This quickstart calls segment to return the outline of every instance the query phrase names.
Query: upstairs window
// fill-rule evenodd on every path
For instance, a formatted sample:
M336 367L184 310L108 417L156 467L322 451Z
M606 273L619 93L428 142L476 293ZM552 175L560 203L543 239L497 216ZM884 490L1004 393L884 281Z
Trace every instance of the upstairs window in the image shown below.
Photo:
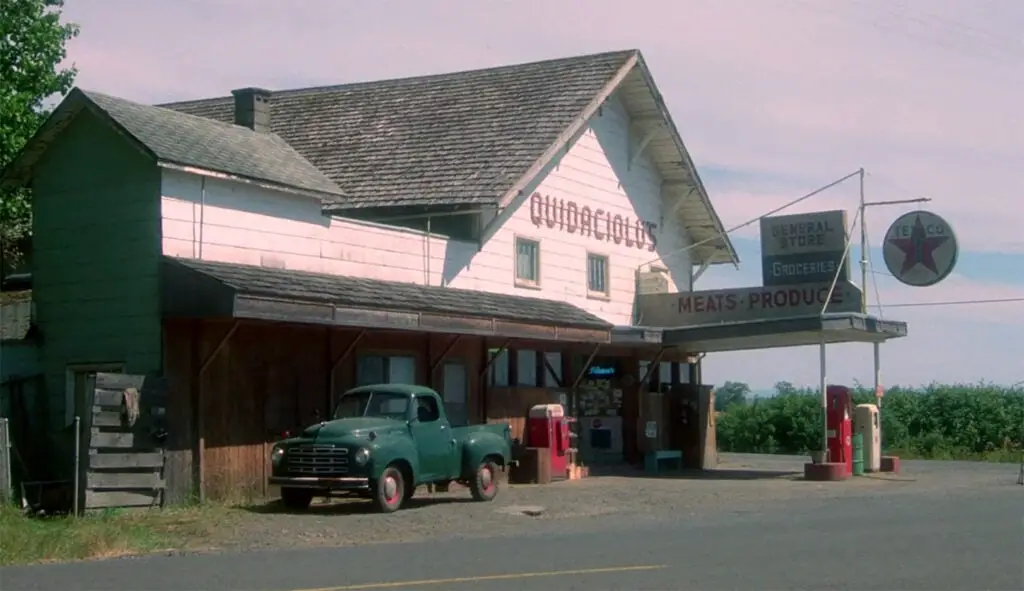
M603 297L609 296L608 275L608 257L603 255L588 253L587 258L587 283L588 295Z
M540 278L539 249L539 242L525 238L517 237L515 241L516 259L515 258L516 272L515 278L517 284L522 284L530 286L539 286Z

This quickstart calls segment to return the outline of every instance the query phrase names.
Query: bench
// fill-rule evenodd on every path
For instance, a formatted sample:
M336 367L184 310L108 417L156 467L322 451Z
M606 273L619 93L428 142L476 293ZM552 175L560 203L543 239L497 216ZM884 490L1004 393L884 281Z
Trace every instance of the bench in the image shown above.
M682 452L679 450L660 450L658 451L650 451L645 454L645 472L655 474L659 472L661 462L666 461L675 461L677 470L682 470L683 466L682 457Z

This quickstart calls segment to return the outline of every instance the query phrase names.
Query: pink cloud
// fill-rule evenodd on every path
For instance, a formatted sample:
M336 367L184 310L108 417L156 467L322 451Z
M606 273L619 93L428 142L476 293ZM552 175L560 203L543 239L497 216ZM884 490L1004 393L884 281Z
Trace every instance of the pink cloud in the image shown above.
M1024 147L1024 47L1020 35L1024 4L1010 0L972 3L950 0L828 2L809 0L723 0L691 2L580 0L471 3L462 1L345 3L325 0L286 3L269 0L164 1L160 0L111 0L67 3L66 15L82 25L82 36L71 44L69 58L80 66L80 85L138 100L154 102L225 94L232 88L256 85L276 88L339 83L444 72L631 47L641 48L697 165L801 180L787 185L747 182L725 183L711 197L728 226L740 223L862 166L868 170L867 189L870 201L932 196L931 208L951 220L965 249L1024 253L1024 177L1019 170ZM998 380L1020 379L1019 364L1006 344L1018 341L1021 306L1007 305L892 309L911 324L911 338L885 346L886 372L915 381L963 379L966 375ZM742 379L769 384L778 379L815 383L817 350L781 350L708 359L711 379ZM880 277L883 303L1017 296L1020 286L971 282L955 274L934 288L912 289ZM832 353L837 379L870 381L870 346L852 347ZM856 207L855 182L815 198L792 211ZM886 224L902 211L897 207L870 211L869 223L876 248ZM756 226L737 235L756 238ZM158 23L161 33L137 24ZM744 261L746 274L758 261Z
M878 179L891 179L913 192L935 197L934 207L950 215L965 236L990 236L995 240L972 240L980 249L1024 252L1018 229L1024 225L1024 177L1017 172L1024 145L1024 121L1017 106L1024 103L1024 53L1014 22L1024 20L1024 6L1007 1L998 10L955 2L915 0L898 6L879 0L851 3L829 3L788 0L693 2L682 3L636 2L627 10L612 0L472 4L461 2L347 4L311 0L296 6L267 0L169 3L152 0L68 4L66 15L82 24L82 36L72 44L70 57L81 69L80 84L133 98L154 101L223 94L234 87L256 85L274 87L322 84L441 72L626 47L641 47L698 164L819 178L864 166ZM714 195L724 217L747 200L731 195ZM136 22L158 22L174 35L156 35Z

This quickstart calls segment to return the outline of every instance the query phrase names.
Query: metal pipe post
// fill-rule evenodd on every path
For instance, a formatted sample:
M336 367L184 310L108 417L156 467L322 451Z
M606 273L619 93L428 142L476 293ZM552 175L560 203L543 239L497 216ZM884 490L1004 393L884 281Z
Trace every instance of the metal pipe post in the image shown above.
M80 489L80 463L81 441L81 417L76 415L74 419L74 429L75 439L74 450L74 472L73 479L74 487L73 512L75 516L79 515L81 490Z
M868 271L867 248L867 235L865 215L866 213L865 190L865 172L862 167L859 172L859 195L860 241L861 293L861 313L867 315L867 277Z
M820 382L821 394L823 427L822 434L822 452L826 462L829 462L828 451L828 420L827 377L827 365L826 346L824 334L822 333L820 347Z
M874 342L873 346L874 384L876 403L878 409L879 431L879 438L881 446L884 435L882 428L881 415L883 386L882 385L880 365L880 343Z

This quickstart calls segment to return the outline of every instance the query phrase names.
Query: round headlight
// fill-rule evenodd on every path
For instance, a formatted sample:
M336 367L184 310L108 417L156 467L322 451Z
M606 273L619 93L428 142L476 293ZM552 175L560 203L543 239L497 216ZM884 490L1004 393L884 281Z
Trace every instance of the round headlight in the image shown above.
M274 447L271 453L271 457L272 461L278 461L284 456L285 450L283 447Z
M360 448L354 454L353 458L357 465L361 466L366 464L370 457L370 453L368 449L364 448Z

